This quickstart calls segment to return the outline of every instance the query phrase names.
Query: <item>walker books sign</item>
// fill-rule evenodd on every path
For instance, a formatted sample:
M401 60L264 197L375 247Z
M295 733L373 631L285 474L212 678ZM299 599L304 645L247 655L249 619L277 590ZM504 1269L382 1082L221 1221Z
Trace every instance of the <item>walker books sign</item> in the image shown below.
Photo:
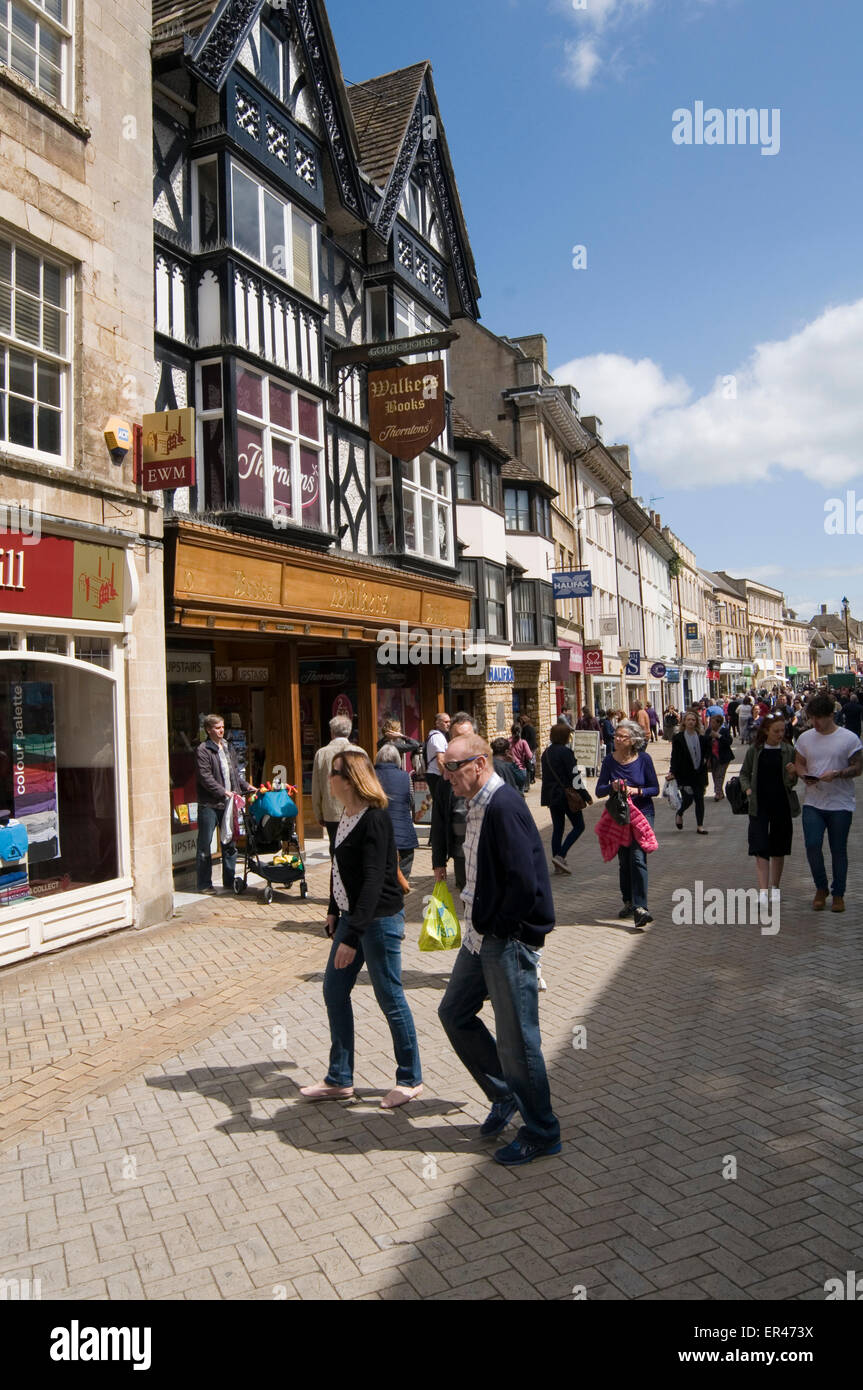
M143 415L143 455L141 484L144 491L170 490L195 486L195 412L191 407Z
M414 460L443 433L446 422L443 363L439 361L368 372L369 408L369 428L372 440L388 453L406 462Z

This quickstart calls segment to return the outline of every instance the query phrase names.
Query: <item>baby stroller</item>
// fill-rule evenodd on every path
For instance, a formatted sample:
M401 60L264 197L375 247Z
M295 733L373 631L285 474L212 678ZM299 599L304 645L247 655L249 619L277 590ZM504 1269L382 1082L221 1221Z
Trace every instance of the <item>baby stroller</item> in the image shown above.
M266 904L272 903L274 886L286 887L299 881L301 898L305 899L308 894L305 871L295 827L298 808L286 789L277 786L259 794L243 808L243 819L246 841L242 877L237 873L234 880L234 892L239 895L246 891L248 874L253 873L266 880L263 894ZM266 860L261 858L261 854L274 854L274 858Z

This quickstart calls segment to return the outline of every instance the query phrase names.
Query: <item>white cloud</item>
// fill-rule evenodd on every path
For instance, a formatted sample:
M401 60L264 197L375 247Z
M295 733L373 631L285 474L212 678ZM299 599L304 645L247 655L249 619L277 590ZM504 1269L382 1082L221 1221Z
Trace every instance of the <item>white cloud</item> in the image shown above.
M566 72L567 81L581 91L589 87L602 61L595 41L592 37L575 42L567 42L565 46L567 63Z
M573 383L581 393L581 409L604 420L604 439L631 443L639 465L666 483L697 487L708 477L716 484L744 483L783 469L810 475L829 487L843 484L863 473L859 441L863 435L863 299L854 303L831 308L785 340L756 345L748 361L726 376L718 378L712 389L696 400L681 377L667 378L658 363L604 354L569 361L555 372L556 379Z

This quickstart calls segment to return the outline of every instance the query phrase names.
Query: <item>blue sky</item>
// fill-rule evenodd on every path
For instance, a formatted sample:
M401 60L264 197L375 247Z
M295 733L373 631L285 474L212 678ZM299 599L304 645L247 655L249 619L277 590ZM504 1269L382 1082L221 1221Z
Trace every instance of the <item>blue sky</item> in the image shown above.
M429 57L478 268L482 319L491 330L512 335L545 332L553 371L580 389L582 410L603 418L605 441L631 443L637 494L648 497L706 567L752 574L783 589L804 617L847 594L856 615L863 616L863 546L857 535L825 534L825 502L854 492L863 535L863 318L860 55L863 44L863 6L855 0L588 0L448 0L407 6L394 0L329 0L328 9L346 80L357 81ZM702 109L756 108L766 120L759 144L674 143L673 114ZM573 247L586 247L586 269L572 269Z

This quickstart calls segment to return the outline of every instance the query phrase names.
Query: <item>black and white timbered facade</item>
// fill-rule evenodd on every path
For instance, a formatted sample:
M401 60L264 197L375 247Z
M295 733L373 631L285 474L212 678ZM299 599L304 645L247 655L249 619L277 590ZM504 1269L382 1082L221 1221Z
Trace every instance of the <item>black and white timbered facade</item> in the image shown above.
M332 367L333 350L446 330L456 318L478 318L478 283L428 62L346 88L321 0L153 0L154 184L156 410L195 406L197 475L195 487L166 495L169 584L167 607L168 647L186 651L206 642L211 703L240 708L242 701L214 678L237 681L236 643L258 641L256 670L269 681L251 737L267 767L284 762L295 780L306 779L309 739L324 737L328 703L316 693L306 709L303 684L325 687L337 660L344 663L344 700L367 747L374 747L380 718L395 713L425 730L444 698L440 668L398 675L376 671L376 642L385 620L417 627L468 627L470 595L460 583L456 544L452 397L448 390L446 431L419 459L403 464L372 444L368 431L366 366ZM171 719L180 731L190 720L189 711Z

